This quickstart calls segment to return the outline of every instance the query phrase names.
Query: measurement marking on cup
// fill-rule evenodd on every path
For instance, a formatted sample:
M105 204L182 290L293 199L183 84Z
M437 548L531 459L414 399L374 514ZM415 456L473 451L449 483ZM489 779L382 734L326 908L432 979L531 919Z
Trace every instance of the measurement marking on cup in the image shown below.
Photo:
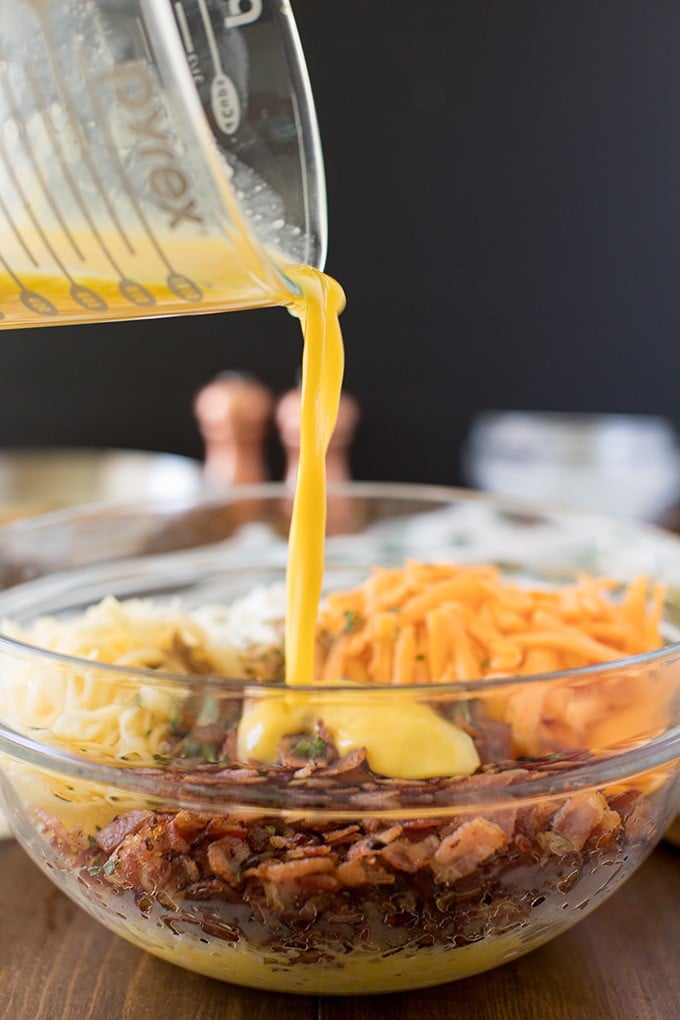
M108 194L107 188L91 155L88 141L81 124L77 117L72 117L70 113L71 106L68 87L57 56L57 50L50 35L49 26L45 20L41 23L47 56L47 62L52 72L55 85L60 100L60 104L69 125L77 137L83 158L95 186L99 193L116 230L129 253L135 255L136 251L123 227L121 222Z
M58 315L58 311L51 301L40 294L25 287L18 275L14 272L4 256L0 252L0 262L6 273L15 283L19 291L19 297L22 303L31 311L35 314L51 317Z
M243 0L227 0L228 7L231 13L224 18L225 26L228 29L254 23L260 18L263 10L263 5L262 0L248 0L249 5L249 9L243 10L242 6Z
M135 20L139 31L139 36L145 51L146 57L149 64L153 63L153 58L150 49L145 26L141 18L137 17Z
M40 111L56 156L63 174L75 199L93 234L100 245L105 255L116 272L121 275L120 271L108 248L104 242L82 196L79 186L66 159L49 111L45 95L32 67L28 63L24 65L24 70L36 101L36 109Z
M36 100L36 107L42 111L42 116L56 156L63 174L92 235L98 244L114 272L119 278L118 286L122 295L133 303L143 307L150 307L156 303L153 295L142 285L126 277L123 270L116 260L101 234L63 151L59 137L48 108L45 95L33 69L27 63L24 69Z
M4 165L6 171L23 206L31 221L36 232L55 263L66 277L70 279L68 271L56 251L51 244L38 218L33 209L19 180L12 161L8 154L3 140L0 135L0 160Z
M121 158L119 150L108 123L107 115L97 88L91 76L80 47L76 47L76 55L86 89L113 163L130 202L134 208L141 225L158 256L168 270L167 286L176 296L190 303L200 302L204 296L198 285L182 274L178 273L159 242L130 180L128 172Z
M34 267L38 267L39 263L25 241L22 233L17 226L11 213L1 196L0 197L0 208L17 240Z
M9 76L6 64L0 58L0 78L7 103L19 136L39 184L43 191L48 203L60 225L74 252L81 262L85 261L82 251L75 240L48 185L35 153L28 130L24 124L17 106L16 97Z
M196 52L195 47L184 8L183 2L176 2L174 6L175 13L190 69L194 79L197 84L201 84L205 82L205 78L201 71L199 59Z
M49 239L26 195L24 188L19 180L12 161L9 157L3 141L0 137L0 160L4 165L8 175L12 182L19 198L35 230L55 264L70 284L70 295L76 303L91 311L104 311L107 307L106 302L91 289L77 283L65 265Z
M195 48L182 2L175 2L174 8L185 48L187 52L195 52Z
M205 0L198 0L198 5L208 44L215 73L211 86L211 105L214 117L223 134L232 135L237 131L241 118L241 107L239 95L233 81L225 72L221 62L220 54L213 26Z

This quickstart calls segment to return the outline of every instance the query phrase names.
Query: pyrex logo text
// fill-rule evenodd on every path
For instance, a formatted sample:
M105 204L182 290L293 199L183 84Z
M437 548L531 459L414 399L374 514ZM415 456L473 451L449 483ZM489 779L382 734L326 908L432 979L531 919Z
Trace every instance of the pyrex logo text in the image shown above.
M153 199L160 208L169 214L169 229L175 229L185 221L204 222L192 193L192 183L172 147L172 136L166 125L165 112L156 95L153 78L148 68L142 63L130 63L116 68L104 76L104 80L113 87L117 106L131 115L127 126L132 135L143 143L135 148L134 155L142 164Z

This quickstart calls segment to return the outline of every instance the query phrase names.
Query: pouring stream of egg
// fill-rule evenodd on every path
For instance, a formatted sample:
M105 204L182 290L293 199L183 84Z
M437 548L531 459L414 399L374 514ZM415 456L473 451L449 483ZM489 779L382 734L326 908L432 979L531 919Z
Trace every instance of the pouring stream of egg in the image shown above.
M289 538L285 638L286 682L289 688L310 685L314 680L316 624L323 579L326 518L326 455L338 413L344 367L344 354L339 316L345 305L344 292L334 280L313 268L287 266L286 273L302 294L289 308L301 321L304 339L301 393L300 452ZM364 691L355 699L348 694L306 697L292 692L282 698L265 697L245 704L238 736L239 758L276 762L278 747L285 736L297 733L313 733L318 720L322 719L341 755L365 747L369 764L375 771L393 778L416 779L472 773L480 763L472 739L429 707L395 691L388 704Z

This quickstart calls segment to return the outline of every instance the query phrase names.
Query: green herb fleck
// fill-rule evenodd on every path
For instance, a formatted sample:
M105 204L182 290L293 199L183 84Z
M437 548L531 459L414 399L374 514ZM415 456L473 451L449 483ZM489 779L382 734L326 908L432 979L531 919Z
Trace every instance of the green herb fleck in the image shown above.
M179 709L176 702L173 702L169 713L169 728L171 733L175 734L179 733L180 715Z
M490 667L491 663L491 659L488 657L481 661L480 666L483 669L487 669Z
M217 700L212 697L206 697L203 702L200 713L195 723L200 726L206 726L215 723L219 717L219 708Z
M217 763L218 759L214 747L210 744L205 742L201 742L187 735L182 743L182 747L185 757L192 758L200 758L209 763Z
M276 829L274 826L270 825L266 825L265 830L268 834L268 835L272 836L276 835Z
M348 634L355 630L359 622L360 618L359 614L354 610L347 610L344 612L345 622L344 633Z
M92 865L88 868L88 872L92 876L104 875L108 877L112 876L116 868L117 864L116 860L109 858L103 866Z
M415 656L415 660L418 661L425 661L426 657L425 653L420 653Z
M292 754L297 757L311 759L321 757L325 752L327 748L327 744L320 736L312 738L302 738L292 749Z

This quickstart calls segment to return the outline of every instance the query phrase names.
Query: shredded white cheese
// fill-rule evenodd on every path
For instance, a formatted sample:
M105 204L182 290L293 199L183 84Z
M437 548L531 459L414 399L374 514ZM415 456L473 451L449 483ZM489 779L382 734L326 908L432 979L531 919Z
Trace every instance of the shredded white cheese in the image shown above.
M138 763L150 760L167 738L168 728L180 702L190 692L162 682L145 684L125 672L132 666L182 675L191 674L197 656L204 672L238 679L256 675L274 676L281 672L285 594L281 587L255 590L230 606L212 605L184 612L178 604L138 600L119 601L110 597L71 619L40 618L28 629L7 621L2 626L4 634L31 645L83 660L83 665L61 663L37 656L7 653L0 677L0 712L10 725L22 732L41 731L51 740L83 754ZM121 667L119 672L99 669L101 662Z

